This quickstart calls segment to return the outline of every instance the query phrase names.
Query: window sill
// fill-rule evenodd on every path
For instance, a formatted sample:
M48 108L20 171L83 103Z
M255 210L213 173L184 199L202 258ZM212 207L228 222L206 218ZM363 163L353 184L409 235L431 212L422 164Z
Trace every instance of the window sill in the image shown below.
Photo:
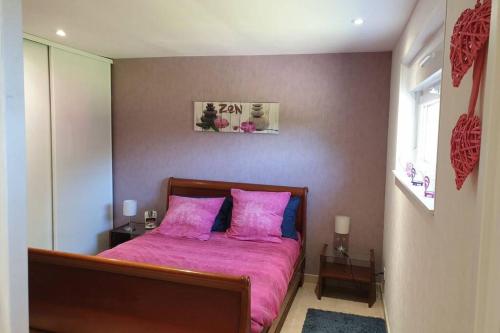
M425 210L428 214L434 215L434 198L428 198L424 196L424 186L413 186L409 178L404 173L393 170L393 173L395 177L395 183L409 199L417 204L421 209Z

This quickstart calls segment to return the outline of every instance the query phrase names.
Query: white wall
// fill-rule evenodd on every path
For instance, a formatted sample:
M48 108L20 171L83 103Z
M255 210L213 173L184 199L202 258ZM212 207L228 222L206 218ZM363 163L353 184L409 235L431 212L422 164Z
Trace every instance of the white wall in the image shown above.
M27 256L26 251L26 176L23 81L23 64L21 20L21 0L0 0L0 333L19 333L28 332Z
M500 332L500 318L498 314L500 309L500 286L499 282L500 272L500 217L500 167L500 114L497 109L500 104L500 95L497 90L500 85L500 42L499 9L498 2L494 3L492 17L498 18L492 21L490 41L488 55L488 68L485 79L486 86L484 90L483 135L480 171L480 199L481 203L480 212L480 217L482 224L480 239L480 258L478 274L478 284L476 304L475 332Z
M384 234L384 263L386 270L385 300L391 333L467 333L474 332L476 320L476 304L483 300L476 291L483 285L477 281L488 281L492 276L485 273L478 278L478 269L486 271L487 263L479 267L481 230L488 223L484 210L490 206L486 202L488 187L493 170L487 170L485 164L495 159L493 142L498 137L494 134L500 127L498 123L487 123L490 128L483 131L482 159L479 170L469 177L461 191L456 190L449 156L451 131L461 113L466 112L471 88L471 70L459 88L452 88L449 59L449 42L453 26L463 9L474 6L475 0L449 0L446 6L445 46L438 155L435 215L426 213L396 187L391 171L395 164L398 114L404 95L400 90L401 80L405 73L400 64L409 62L408 52L416 50L412 45L423 40L419 32L427 27L432 13L444 13L445 0L420 0L393 54L393 68L391 88L391 102L388 144L385 223ZM493 93L487 93L479 101L483 119L488 119L494 110ZM491 90L497 82L491 78L488 83ZM496 34L489 45L496 49ZM495 58L499 55L490 49L490 58ZM476 332L496 332L477 328ZM487 71L494 69L490 61ZM496 15L491 18L496 26Z

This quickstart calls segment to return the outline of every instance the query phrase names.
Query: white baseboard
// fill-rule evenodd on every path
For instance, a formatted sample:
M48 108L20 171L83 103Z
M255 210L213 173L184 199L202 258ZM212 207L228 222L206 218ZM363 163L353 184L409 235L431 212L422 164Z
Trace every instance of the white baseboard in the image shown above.
M384 289L382 288L380 288L382 304L383 307L385 320L387 333L391 333L391 331L390 324L385 301L385 295L382 290Z
M318 275L310 274L306 274L308 273L304 274L304 282L311 283L317 283L318 279Z

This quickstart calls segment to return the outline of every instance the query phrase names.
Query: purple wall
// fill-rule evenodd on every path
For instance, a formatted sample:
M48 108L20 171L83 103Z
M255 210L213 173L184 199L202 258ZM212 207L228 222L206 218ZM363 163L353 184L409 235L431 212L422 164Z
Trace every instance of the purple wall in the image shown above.
M158 209L160 218L164 215L166 180L169 176L189 178L303 186L309 186L307 272L317 274L320 248L324 242L332 241L334 215L339 214L352 215L351 240L352 253L375 248L379 265L382 251L385 173L390 83L391 53L365 53L361 54L339 54L272 56L153 58L115 60L113 67L113 142L115 225L126 223L121 212L123 199L138 199L142 218L144 209ZM202 133L193 131L193 102L209 100L280 102L280 135L259 135Z

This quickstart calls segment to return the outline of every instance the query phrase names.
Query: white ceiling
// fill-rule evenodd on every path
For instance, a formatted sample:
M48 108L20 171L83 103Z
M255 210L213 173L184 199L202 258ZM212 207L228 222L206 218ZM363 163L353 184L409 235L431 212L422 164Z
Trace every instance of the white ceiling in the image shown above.
M111 58L122 58L176 56L232 55L295 54L349 52L367 52L392 50L400 35L417 0L23 0L24 31L66 45ZM354 26L350 20L361 16L366 22L361 26ZM64 29L68 36L62 38L55 34L57 29Z

